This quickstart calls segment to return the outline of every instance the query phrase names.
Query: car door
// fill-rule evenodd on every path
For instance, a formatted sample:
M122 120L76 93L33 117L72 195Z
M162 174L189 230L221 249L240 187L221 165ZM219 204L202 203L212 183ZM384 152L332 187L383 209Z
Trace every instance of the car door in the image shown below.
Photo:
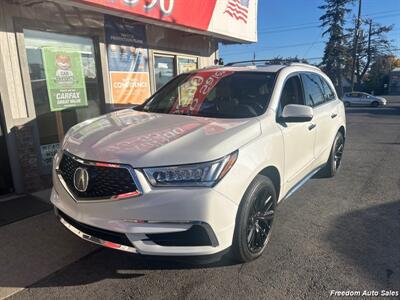
M361 104L360 102L359 95L358 93L352 92L353 93L348 93L347 99L350 103L352 106L356 106Z
M313 121L307 122L299 122L295 123L287 122L280 122L279 125L283 136L285 157L285 176L288 188L290 188L297 182L306 176L311 171L310 168L314 160L314 155L315 131ZM294 74L286 79L281 95L278 111L278 119L284 107L289 104L305 104L303 90L300 77L298 74Z
M361 105L370 105L372 101L372 97L369 95L364 93L360 93L361 95L360 101Z
M366 100L364 99L363 98L363 94L361 93L353 93L354 95L355 103L357 106L361 106L365 105L364 101Z
M314 113L313 121L316 126L315 130L316 132L316 138L314 150L314 154L317 164L321 161L321 157L325 157L331 148L334 132L336 130L335 121L338 115L338 109L337 104L334 100L337 98L325 80L319 75L315 73L302 73L301 76L304 88L306 101L312 102ZM314 167L318 167L316 164Z

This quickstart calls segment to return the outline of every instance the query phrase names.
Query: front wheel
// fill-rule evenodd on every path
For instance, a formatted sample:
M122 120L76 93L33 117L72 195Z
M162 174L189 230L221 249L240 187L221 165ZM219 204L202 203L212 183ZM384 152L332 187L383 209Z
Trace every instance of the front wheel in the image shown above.
M375 101L374 100L371 104L372 107L378 107L379 106L379 102Z
M335 138L327 164L325 166L320 172L321 177L330 178L330 177L334 177L338 171L340 167L343 154L344 146L344 142L345 142L343 134L340 132L338 132Z
M350 102L346 102L348 101L344 102L344 106L346 107L350 107L351 106Z
M269 240L277 202L277 198L275 188L272 182L268 177L258 174L247 189L239 207L238 213L236 219L236 223L232 247L232 253L235 259L240 262L247 262L258 258L263 252Z

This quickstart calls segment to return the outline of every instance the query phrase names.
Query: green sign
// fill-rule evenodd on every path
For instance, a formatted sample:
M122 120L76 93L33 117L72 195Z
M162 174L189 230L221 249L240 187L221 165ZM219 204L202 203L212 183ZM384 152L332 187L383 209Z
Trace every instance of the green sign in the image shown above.
M59 111L69 108L80 107L88 105L83 67L81 57L79 50L69 50L52 47L43 48L43 59L47 85L50 107L52 112Z

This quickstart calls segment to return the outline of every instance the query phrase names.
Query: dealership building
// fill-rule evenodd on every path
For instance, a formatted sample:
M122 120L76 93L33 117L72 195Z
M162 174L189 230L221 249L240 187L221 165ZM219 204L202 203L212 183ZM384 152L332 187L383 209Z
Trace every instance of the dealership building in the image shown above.
M218 58L218 43L251 43L257 40L257 0L48 0L44 1L30 0L0 0L0 195L12 193L28 193L51 187L51 168L52 158L68 129L78 123L111 111L141 103L171 78L181 73L213 65Z

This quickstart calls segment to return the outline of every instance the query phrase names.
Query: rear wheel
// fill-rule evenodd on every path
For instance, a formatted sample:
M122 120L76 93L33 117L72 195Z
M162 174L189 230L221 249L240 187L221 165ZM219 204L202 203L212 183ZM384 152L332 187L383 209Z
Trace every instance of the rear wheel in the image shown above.
M237 216L232 248L232 253L235 259L240 262L247 262L255 259L262 254L269 240L277 202L275 187L272 182L268 177L261 175L257 175L248 188L241 202Z
M335 138L331 151L328 161L324 168L322 169L320 173L321 177L325 177L327 178L334 177L338 171L340 167L343 154L344 146L344 142L345 142L343 134L340 132L338 132Z

